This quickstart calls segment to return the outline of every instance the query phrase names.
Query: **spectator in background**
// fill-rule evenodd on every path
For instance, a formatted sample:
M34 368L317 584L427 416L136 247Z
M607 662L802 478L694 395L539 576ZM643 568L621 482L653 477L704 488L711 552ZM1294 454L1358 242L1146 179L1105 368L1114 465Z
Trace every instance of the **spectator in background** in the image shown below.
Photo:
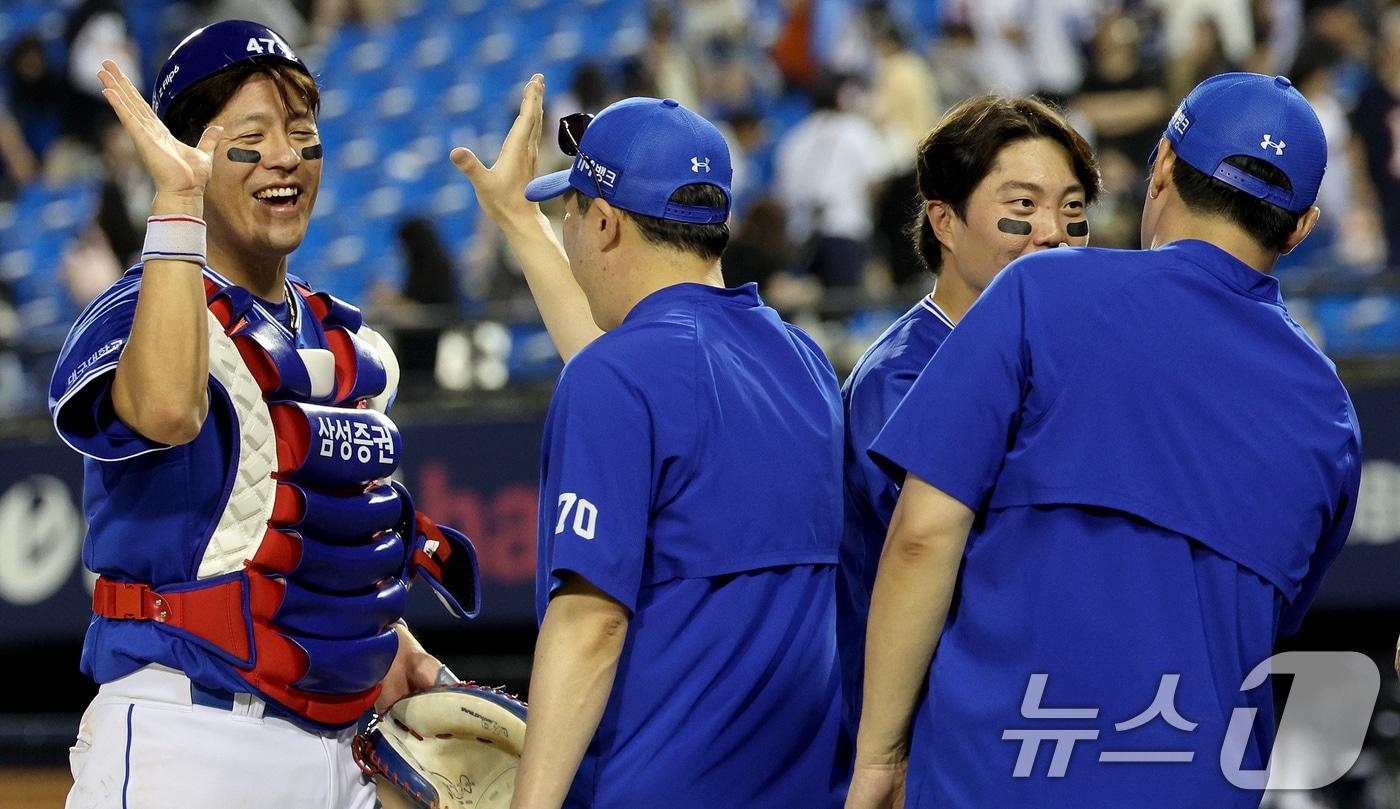
M683 106L693 109L701 109L699 94L697 90L695 69L684 49L675 45L676 35L672 13L666 6L653 5L648 14L649 30L647 40L642 55L642 63L655 83L657 96L675 99Z
M765 198L754 202L735 228L735 234L724 255L724 270L726 286L737 287L749 283L757 283L766 298L770 281L790 264L792 254L791 246L785 236L786 220L783 208L773 200Z
M1289 269L1323 261L1332 256L1340 233L1346 228L1346 220L1353 212L1354 193L1352 164L1353 136L1345 109L1335 94L1333 83L1335 69L1341 58L1340 52L1327 40L1312 38L1299 49L1297 60L1287 74L1316 112L1326 137L1328 170L1323 176L1316 203L1321 211L1318 222L1309 238L1281 259L1275 271L1285 272Z
M699 53L715 40L742 40L747 26L756 10L756 3L751 0L690 0L683 4L679 28L681 40L686 50L691 53Z
M980 81L977 93L993 93L1015 96L1028 94L1035 89L1035 77L1027 51L1028 6L1035 0L960 0L949 4L955 19L967 25L973 36L976 75Z
M877 195L874 211L874 253L888 268L891 281L898 287L919 278L922 266L904 230L917 208L918 187L914 161L919 142L937 121L942 107L937 80L925 59L908 49L904 35L893 23L885 25L878 33L876 43L878 50L871 103L871 117L884 138L889 166L899 167Z
M1243 60L1237 60L1228 52L1221 28L1215 18L1204 15L1196 19L1191 38L1185 41L1183 49L1172 51L1168 65L1168 91L1171 97L1178 98L1184 97L1191 89L1202 81L1212 76L1236 70Z
M884 136L889 160L904 164L909 163L921 139L937 121L942 108L937 78L925 59L908 48L906 36L891 22L881 27L875 38L876 55L871 92L871 118Z
M1267 74L1284 74L1293 63L1297 57L1304 27L1302 0L1252 0L1252 18L1257 44L1248 66L1251 71Z
M813 110L788 133L777 147L775 187L778 200L784 205L789 222L788 237L794 245L806 246L805 271L821 280L827 288L861 287L869 253L873 228L871 209L876 185L887 176L889 165L883 140L870 121L854 110L860 90L849 78L829 77L819 82L813 93Z
M439 338L444 328L455 322L459 313L459 296L456 270L449 252L429 219L414 215L402 221L397 234L404 258L405 276L398 315L403 317L394 332L395 346L404 385L422 388L433 387Z
M546 107L546 118L555 119L578 112L596 113L618 97L611 77L601 63L592 60L582 63L575 72L567 90L558 94ZM567 165L562 159L555 159L558 168ZM548 163L551 155L540 155Z
M0 199L9 199L14 197L22 187L39 174L39 162L26 143L18 123L0 98Z
M1393 271L1400 267L1400 143L1392 123L1400 112L1400 9L1391 9L1382 17L1377 45L1375 66L1368 76L1351 114L1350 122L1363 148L1366 172L1378 203L1387 249L1387 266Z
M1218 41L1220 53L1229 64L1243 65L1255 50L1254 18L1250 0L1150 0L1150 4L1160 11L1165 48L1171 58L1178 58L1198 50L1201 46L1202 22L1209 27ZM1187 86L1179 96L1174 93L1174 97L1182 97L1192 86Z
M66 24L64 37L68 47L68 79L72 92L66 108L69 113L66 129L96 149L100 148L101 134L111 117L108 105L102 95L103 87L93 67L108 59L115 62L137 87L144 87L138 49L129 34L120 0L82 0L71 14Z
M813 49L814 0L782 0L787 13L779 33L772 47L773 60L788 89L806 89L814 85L821 72Z
M577 70L571 83L568 104L573 105L569 112L584 111L593 113L602 109L613 101L615 94L608 79L607 75L599 64L590 61L585 63Z
M36 35L26 34L17 40L6 57L5 68L9 104L28 150L41 160L52 145L64 134L65 111L70 90L63 76L53 69L46 57L43 42Z
M865 3L844 0L816 0L815 8L814 47L819 64L826 73L869 77L873 74L876 48L875 42L880 30L893 25L883 4L877 0Z
M732 214L735 218L742 217L749 204L766 191L771 179L771 165L762 160L760 154L768 139L768 135L763 118L754 112L745 110L731 115L728 120L718 125L726 140L730 144L733 173L731 182Z
M1029 2L1024 9L1026 20L1026 55L1032 68L1034 84L1037 94L1061 106L1078 89L1084 78L1084 44L1093 34L1097 0L1054 0L1054 2Z
M761 52L753 53L749 52L741 35L711 39L697 55L698 90L708 106L722 113L729 113L750 108L758 93L775 91L779 82L772 66Z
M966 22L950 19L942 26L942 37L937 47L932 49L929 59L932 71L938 77L940 96L950 104L980 94L982 82L976 68L976 36Z
M1141 163L1139 156L1151 151L1160 135L1161 123L1170 113L1170 103L1151 66L1143 62L1144 40L1142 29L1134 19L1121 13L1101 19L1093 40L1092 66L1073 104L1074 111L1088 119L1100 150L1111 149L1133 156L1135 163Z
M75 241L68 245L60 259L60 275L69 297L80 310L120 278L125 268L113 251L100 227L94 222L84 229Z
M1073 112L1087 122L1091 137L1096 143L1105 192L1095 218L1094 245L1137 249L1140 243L1139 220L1143 200L1142 155L1149 153L1160 136L1161 124L1171 113L1170 103L1151 66L1144 62L1145 40L1143 29L1136 20L1122 13L1102 17L1093 40L1090 71L1072 105Z
M623 61L621 65L621 90L623 97L656 97L661 94L655 77L645 60L641 58L630 58Z
M134 146L119 124L114 121L107 125L102 132L99 158L104 172L96 222L120 265L124 268L139 262L143 244L146 219L154 192L149 176L135 153ZM105 289L109 282L98 290Z

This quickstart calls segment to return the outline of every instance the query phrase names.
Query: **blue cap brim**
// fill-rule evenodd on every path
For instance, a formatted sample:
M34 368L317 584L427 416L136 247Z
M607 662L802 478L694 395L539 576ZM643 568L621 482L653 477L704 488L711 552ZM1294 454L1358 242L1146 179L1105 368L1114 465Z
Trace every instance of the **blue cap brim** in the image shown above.
M569 178L571 173L570 168L536 178L528 183L525 190L526 199L533 202L539 202L557 197L561 195L570 188Z

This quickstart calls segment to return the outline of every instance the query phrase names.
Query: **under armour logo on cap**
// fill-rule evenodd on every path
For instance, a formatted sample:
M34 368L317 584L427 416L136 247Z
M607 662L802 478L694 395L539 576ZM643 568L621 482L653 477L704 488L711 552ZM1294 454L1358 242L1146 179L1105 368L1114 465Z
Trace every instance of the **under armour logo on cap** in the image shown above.
M710 161L708 157L702 160L698 157L691 157L691 168L692 172L697 173L703 172L708 173L710 172Z
M1266 133L1263 138L1260 144L1260 149L1274 148L1277 156L1282 156L1286 145L1285 141L1273 142L1270 134Z

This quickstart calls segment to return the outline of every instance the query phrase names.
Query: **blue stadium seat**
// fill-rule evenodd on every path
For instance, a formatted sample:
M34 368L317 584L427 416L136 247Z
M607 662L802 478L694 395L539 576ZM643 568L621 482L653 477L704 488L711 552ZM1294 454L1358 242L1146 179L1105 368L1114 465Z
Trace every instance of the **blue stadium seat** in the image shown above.
M546 382L553 380L562 368L562 360L542 324L514 324L509 327L511 338L507 366L510 380L515 383Z
M1365 295L1347 294L1318 296L1311 301L1313 318L1323 333L1324 348L1333 357L1386 354L1400 352L1400 294L1379 294Z

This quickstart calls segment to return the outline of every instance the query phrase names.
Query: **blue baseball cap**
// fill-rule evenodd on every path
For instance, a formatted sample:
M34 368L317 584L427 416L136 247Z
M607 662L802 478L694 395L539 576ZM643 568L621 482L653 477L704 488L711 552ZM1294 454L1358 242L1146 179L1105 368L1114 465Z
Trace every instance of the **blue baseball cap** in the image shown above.
M731 204L732 164L726 141L713 124L674 100L636 97L613 103L595 117L584 132L571 168L536 178L526 186L525 198L537 202L558 196L572 188L591 197L599 195L613 206L650 217L697 224L726 222ZM695 183L709 183L722 189L726 203L716 208L671 203L670 196L680 187Z
M1315 111L1287 77L1240 72L1216 75L1198 84L1179 105L1164 133L1179 158L1201 172L1253 196L1294 213L1303 213L1314 204L1326 166L1327 148L1325 136ZM1265 181L1225 162L1229 156L1248 155L1277 167L1290 179L1291 191Z
M176 46L158 73L153 86L151 104L158 118L163 121L174 99L197 82L239 62L252 59L279 61L292 65L311 76L311 71L279 34L262 24L243 20L224 20L195 30Z

